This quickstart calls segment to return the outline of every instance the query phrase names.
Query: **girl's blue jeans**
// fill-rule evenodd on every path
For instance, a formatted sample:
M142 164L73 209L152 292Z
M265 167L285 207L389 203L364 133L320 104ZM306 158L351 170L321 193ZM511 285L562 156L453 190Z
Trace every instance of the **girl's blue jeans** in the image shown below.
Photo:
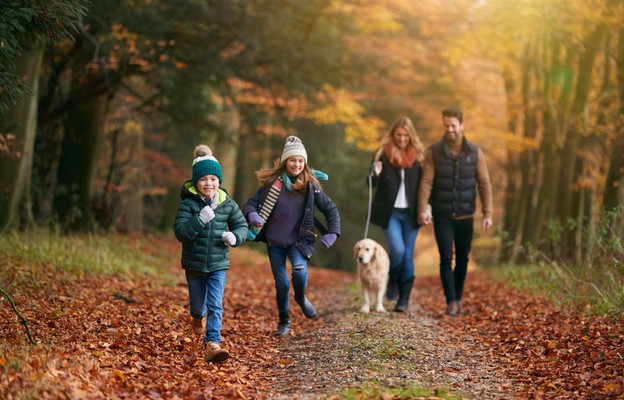
M292 268L292 281L295 300L299 301L303 300L307 284L308 277L307 264L308 260L295 245L291 245L286 248L277 247L269 244L267 250L275 283L277 308L281 319L287 318L289 313L289 290L290 286L286 264L286 259L289 258Z
M388 227L383 230L388 241L390 264L391 262L390 271L391 276L396 276L399 282L404 282L414 277L414 253L415 243L419 230L418 226L414 218L408 209L404 209L394 208L390 217Z
M218 270L202 275L191 275L187 273L186 276L188 287L190 306L190 313L193 318L200 319L207 315L207 325L204 342L213 342L220 345L221 339L220 335L222 324L223 308L222 304L226 280L226 270Z

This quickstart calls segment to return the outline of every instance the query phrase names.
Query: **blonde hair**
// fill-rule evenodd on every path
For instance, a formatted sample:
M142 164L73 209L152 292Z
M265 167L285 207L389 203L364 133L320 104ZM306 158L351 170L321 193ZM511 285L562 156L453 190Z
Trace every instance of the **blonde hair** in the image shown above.
M280 158L274 159L274 165L272 169L262 169L255 172L256 176L261 187L267 188L277 179L281 177L286 170L287 159L280 163ZM320 183L311 171L307 163L305 163L303 171L298 176L296 181L292 183L292 191L298 193L305 193L308 189L311 181L315 182L321 189Z
M400 150L394 143L394 139L393 137L395 132L398 128L402 128L406 130L410 138L410 145L416 149L416 161L421 165L424 160L425 154L425 149L410 118L405 116L398 119L384 135L380 141L380 145L375 154L374 160L378 161L385 150L386 146L390 145L392 146L391 153L391 161L400 159Z

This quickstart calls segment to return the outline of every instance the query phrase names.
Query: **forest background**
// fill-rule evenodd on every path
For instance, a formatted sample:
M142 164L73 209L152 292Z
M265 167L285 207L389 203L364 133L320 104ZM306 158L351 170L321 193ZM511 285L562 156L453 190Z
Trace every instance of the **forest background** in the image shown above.
M442 137L441 108L458 105L465 111L465 135L485 152L493 183L496 229L488 235L478 231L474 252L482 264L543 262L571 270L575 278L595 282L602 293L607 286L622 303L624 164L624 3L617 0L420 0L339 1L333 0L145 0L123 1L86 0L0 1L0 233L44 226L63 234L94 232L171 231L181 184L189 178L193 147L203 142L211 146L224 171L223 186L241 206L258 187L254 171L272 166L288 134L300 135L307 149L311 167L330 174L324 187L342 212L342 245L316 254L315 265L351 270L351 245L364 234L369 196L365 178L380 137L400 115L411 117L426 147ZM371 229L370 236L383 240L379 229Z

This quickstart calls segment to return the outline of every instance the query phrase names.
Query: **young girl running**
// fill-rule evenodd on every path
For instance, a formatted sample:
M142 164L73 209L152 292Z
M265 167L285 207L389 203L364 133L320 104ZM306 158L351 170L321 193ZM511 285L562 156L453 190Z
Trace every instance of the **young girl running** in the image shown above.
M268 254L275 282L276 300L279 317L279 323L274 335L280 337L288 335L290 330L289 291L290 286L286 266L286 259L290 259L294 298L307 318L315 318L316 310L305 294L308 279L307 264L314 250L316 237L315 226L322 234L321 243L329 249L340 234L340 219L337 207L322 189L314 171L309 169L307 161L307 153L300 139L294 136L288 136L281 157L275 160L274 168L255 172L261 188L243 205L243 213L251 225L251 232L255 229L258 233L254 240L266 242ZM326 230L314 216L315 206L323 213L328 225Z

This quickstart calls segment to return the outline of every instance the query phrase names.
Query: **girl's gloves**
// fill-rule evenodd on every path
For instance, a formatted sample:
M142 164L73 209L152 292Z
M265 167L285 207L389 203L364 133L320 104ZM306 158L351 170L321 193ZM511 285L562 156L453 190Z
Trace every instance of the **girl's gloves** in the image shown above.
M255 240L256 236L260 231L265 222L262 217L261 218L257 212L253 211L248 214L248 218L250 225L248 232L248 240Z
M236 243L236 238L234 234L232 232L226 231L227 232L223 232L222 237L223 242L227 245L232 246L234 246Z
M249 213L248 216L249 221L251 226L258 228L263 226L266 222L260 217L258 213L254 211Z
M321 237L320 242L327 248L331 247L333 245L337 238L337 235L333 233L327 233Z
M202 223L206 224L212 220L215 216L214 211L209 205L207 205L200 211L199 218L200 219Z

